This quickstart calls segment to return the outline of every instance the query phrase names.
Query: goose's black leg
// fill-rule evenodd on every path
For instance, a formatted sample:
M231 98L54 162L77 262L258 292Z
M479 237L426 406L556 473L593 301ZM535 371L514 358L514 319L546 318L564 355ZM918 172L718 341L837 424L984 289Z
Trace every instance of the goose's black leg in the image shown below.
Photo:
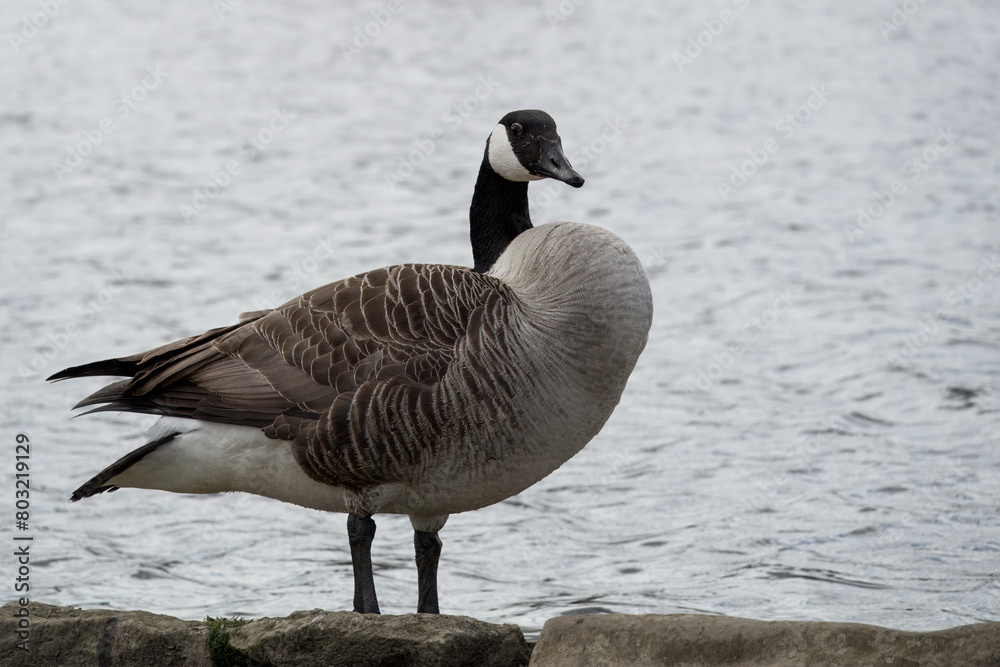
M356 514L350 513L347 521L349 541L351 551L355 586L354 603L354 611L361 613L379 614L379 610L374 583L371 556L371 544L375 534L376 528L374 520L370 517L360 517Z
M442 543L437 532L414 531L415 558L418 572L418 613L439 613L437 589L437 572Z

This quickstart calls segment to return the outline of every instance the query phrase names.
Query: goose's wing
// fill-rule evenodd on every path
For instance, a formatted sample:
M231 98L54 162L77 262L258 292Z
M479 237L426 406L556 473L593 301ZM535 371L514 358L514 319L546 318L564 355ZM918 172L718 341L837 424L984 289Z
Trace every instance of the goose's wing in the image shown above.
M76 407L100 405L95 409L149 413L262 428L269 437L292 440L303 431L301 457L315 462L314 476L328 476L333 483L361 482L380 474L370 462L351 474L326 460L339 449L367 450L363 457L375 460L394 455L380 450L417 425L400 414L409 408L411 419L427 405L432 386L443 376L474 319L473 315L495 289L490 279L464 268L435 265L401 265L373 271L315 289L273 310L246 314L240 324L213 330L133 356L71 368L52 376L51 380L97 375L117 375L129 378L107 386L81 401ZM381 411L376 424L361 424L362 414L368 415L377 402Z

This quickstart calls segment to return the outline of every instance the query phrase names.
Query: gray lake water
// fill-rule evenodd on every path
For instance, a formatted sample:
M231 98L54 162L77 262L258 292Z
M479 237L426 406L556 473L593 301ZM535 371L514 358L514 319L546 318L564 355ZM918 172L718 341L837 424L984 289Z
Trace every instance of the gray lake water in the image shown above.
M154 611L195 619L210 615L277 616L302 608L349 609L353 592L344 518L251 496L192 497L129 489L71 505L68 494L92 474L139 444L152 419L111 413L69 421L71 404L103 383L100 378L48 385L41 378L69 365L136 352L233 321L238 312L277 304L308 288L375 267L406 261L470 264L466 214L486 137L504 112L539 107L553 114L573 164L588 180L580 191L547 181L530 186L534 222L574 220L606 226L630 242L648 268L656 309L650 340L617 411L600 435L563 468L519 496L479 512L453 516L442 533L441 610L520 625L532 633L550 616L594 611L727 614L762 619L840 620L925 630L1000 618L1000 189L1000 6L987 0L656 3L562 2L183 2L142 5L98 0L59 4L4 3L0 112L3 343L2 434L7 443L3 530L14 532L13 451L17 432L31 436L31 500L32 598L51 603ZM417 598L408 520L383 516L373 550L383 612L411 613ZM10 598L16 563L8 555L0 566Z

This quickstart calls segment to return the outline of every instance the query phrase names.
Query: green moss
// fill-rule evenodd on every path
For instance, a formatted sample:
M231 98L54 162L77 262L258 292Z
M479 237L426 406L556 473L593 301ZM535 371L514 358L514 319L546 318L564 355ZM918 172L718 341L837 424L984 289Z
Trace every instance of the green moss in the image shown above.
M230 618L216 617L206 617L205 622L209 629L210 655L216 667L247 667L251 664L248 656L230 645L230 638L229 629L251 623L249 619L234 617Z

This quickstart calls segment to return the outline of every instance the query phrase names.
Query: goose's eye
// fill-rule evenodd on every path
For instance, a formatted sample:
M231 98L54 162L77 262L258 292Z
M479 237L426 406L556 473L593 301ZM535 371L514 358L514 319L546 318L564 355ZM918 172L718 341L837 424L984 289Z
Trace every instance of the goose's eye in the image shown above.
M520 138L523 134L523 130L522 126L518 123L513 123L510 127L510 132L512 137L516 138Z

